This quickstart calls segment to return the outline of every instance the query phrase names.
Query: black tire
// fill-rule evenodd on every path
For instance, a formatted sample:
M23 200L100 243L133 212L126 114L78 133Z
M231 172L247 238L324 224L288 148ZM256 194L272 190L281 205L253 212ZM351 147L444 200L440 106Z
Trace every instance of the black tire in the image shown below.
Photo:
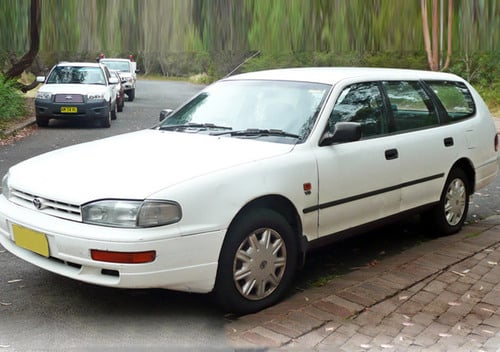
M132 101L131 102L135 99L135 88L133 89L131 89L126 93L128 97L128 101Z
M459 231L462 227L466 219L469 205L470 191L470 183L464 171L458 167L450 171L438 204L433 208L430 214L432 223L440 235L450 235Z
M36 116L36 122L38 127L47 127L49 123L49 118Z
M116 108L117 110L117 105L115 101L115 104L112 105L110 109L111 109L111 120L116 120L117 118L117 113Z
M111 111L108 111L108 114L100 119L100 123L101 127L105 128L109 128L111 125ZM110 108L111 110L111 107Z
M124 104L124 98L122 97L120 102L121 103L117 104L117 111L119 112L123 112Z
M268 209L256 209L239 216L231 226L227 233L220 255L216 281L213 293L214 297L223 310L237 315L252 313L272 305L279 301L285 295L293 281L297 265L298 254L296 237L292 228L285 218L276 212ZM240 277L236 277L239 273Z

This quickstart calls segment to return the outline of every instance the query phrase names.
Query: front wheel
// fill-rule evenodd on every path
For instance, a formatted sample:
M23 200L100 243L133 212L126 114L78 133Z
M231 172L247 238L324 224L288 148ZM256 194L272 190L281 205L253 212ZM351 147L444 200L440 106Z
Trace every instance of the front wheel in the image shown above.
M117 104L116 101L114 105L113 103L110 108L111 110L111 120L116 120L117 118Z
M257 209L242 215L234 222L228 231L220 256L214 294L219 304L224 310L237 314L246 314L258 311L279 301L287 291L293 280L297 264L298 251L297 250L296 237L292 228L283 216L274 211L267 209Z
M102 117L99 122L100 122L101 127L105 128L109 128L111 125L111 105L107 114L107 115Z
M462 227L466 218L468 210L470 194L470 188L468 179L465 173L462 169L457 168L451 170L446 182L439 202L432 211L432 220L437 230L444 235L449 235L458 232Z
M131 89L126 93L128 97L128 101L132 102L135 98L135 88Z
M49 123L49 118L44 117L36 116L36 122L37 126L42 127L47 127Z

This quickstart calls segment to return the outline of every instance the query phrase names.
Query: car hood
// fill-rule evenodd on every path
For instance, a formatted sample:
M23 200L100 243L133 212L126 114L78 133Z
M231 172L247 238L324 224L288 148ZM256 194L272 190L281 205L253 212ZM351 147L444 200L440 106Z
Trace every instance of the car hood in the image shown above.
M184 133L154 130L144 130L60 149L24 161L10 168L10 186L34 195L73 204L83 204L93 200L111 198L134 199L143 199L167 187L220 170L286 153L293 149L293 145L258 141L224 136L218 137L200 134Z
M53 94L81 94L85 95L89 93L105 92L107 88L106 85L100 84L46 84L39 88L39 92L49 92Z

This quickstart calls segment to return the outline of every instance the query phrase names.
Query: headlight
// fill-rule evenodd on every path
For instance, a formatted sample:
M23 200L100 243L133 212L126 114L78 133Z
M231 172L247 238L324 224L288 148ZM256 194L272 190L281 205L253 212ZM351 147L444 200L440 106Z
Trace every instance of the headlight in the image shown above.
M181 219L182 214L180 206L174 202L149 200L145 201L111 200L104 200L87 204L82 207L82 219L84 223L95 224L106 226L130 228L139 227L151 227L165 225L177 222Z
M36 99L45 100L51 100L52 96L52 93L48 92L44 92L38 91L36 95Z
M2 179L2 193L5 198L8 199L10 198L10 189L8 184L9 174L8 172Z
M88 94L87 98L89 102L90 101L104 100L104 93L96 93L92 94Z

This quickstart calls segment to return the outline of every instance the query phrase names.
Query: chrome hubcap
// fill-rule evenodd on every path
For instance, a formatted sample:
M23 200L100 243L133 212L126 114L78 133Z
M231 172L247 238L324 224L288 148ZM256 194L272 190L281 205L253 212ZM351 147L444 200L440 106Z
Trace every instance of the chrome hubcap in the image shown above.
M466 189L465 185L461 179L454 179L450 184L448 188L446 193L446 197L444 207L445 216L447 221L449 225L454 226L458 224L461 220L463 218L466 206Z
M285 244L279 233L269 228L262 228L252 233L242 242L237 251L233 264L233 279L238 290L244 297L250 300L260 300L270 295L279 285L283 277L286 266L286 258L287 254Z

